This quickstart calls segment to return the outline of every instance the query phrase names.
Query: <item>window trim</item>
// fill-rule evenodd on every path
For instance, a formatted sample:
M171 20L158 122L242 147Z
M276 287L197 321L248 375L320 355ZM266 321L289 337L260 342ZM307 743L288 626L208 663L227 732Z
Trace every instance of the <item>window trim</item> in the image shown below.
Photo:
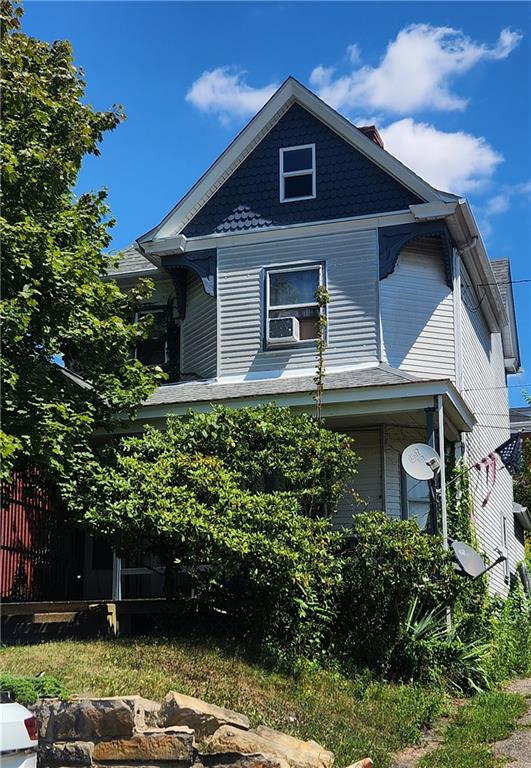
M316 199L316 146L313 142L312 144L299 145L287 147L283 147L279 149L279 197L281 203L287 203L312 199ZM312 164L311 169L307 169L299 171L284 171L284 153L291 151L302 149L312 149ZM303 196L285 198L285 178L289 178L298 176L309 175L310 172L312 175L312 194Z
M167 310L165 305L146 305L135 312L134 319L135 324L138 323L140 317L151 314L161 313L166 315ZM168 337L167 320L166 321L166 332L164 342L164 362L156 365L166 365L169 361ZM134 359L138 359L138 344L135 344L134 351ZM149 341L149 336L146 340L144 341Z
M279 351L279 349L291 349L301 347L305 348L315 345L316 339L303 339L296 342L287 343L283 348L277 347L273 348L269 346L268 323L270 309L274 311L285 309L295 309L319 306L317 301L305 303L284 305L275 305L270 308L270 288L269 275L288 272L306 271L312 269L318 271L318 287L322 285L326 286L326 262L309 262L307 263L299 263L292 265L278 265L265 268L264 273L264 299L263 322L264 331L263 340L263 347L264 351ZM326 316L327 312L327 306L322 311ZM328 325L325 332L327 339L328 329Z

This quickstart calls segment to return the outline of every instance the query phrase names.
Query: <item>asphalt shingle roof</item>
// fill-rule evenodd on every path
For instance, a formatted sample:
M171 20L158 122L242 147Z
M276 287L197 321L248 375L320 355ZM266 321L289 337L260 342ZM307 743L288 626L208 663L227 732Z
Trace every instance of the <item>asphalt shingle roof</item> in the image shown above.
M117 269L110 270L108 274L111 275L120 275L130 273L157 271L157 267L138 251L135 246L131 245L122 250L122 258L121 258Z
M510 283L510 270L509 259L503 258L504 259L493 260L490 262L505 306L507 309L507 296Z
M209 402L248 397L273 396L281 394L312 392L316 389L313 375L305 375L253 381L225 383L207 382L201 381L164 385L158 388L144 404L145 406L166 405L178 403ZM396 385L433 380L414 376L381 363L378 367L326 374L324 385L325 391L351 388Z

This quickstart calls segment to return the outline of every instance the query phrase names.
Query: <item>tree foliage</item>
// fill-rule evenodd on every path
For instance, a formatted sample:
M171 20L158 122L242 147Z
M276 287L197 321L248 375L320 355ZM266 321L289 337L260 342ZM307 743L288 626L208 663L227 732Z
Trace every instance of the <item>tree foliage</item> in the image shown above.
M167 575L177 568L184 569L193 582L200 603L218 608L243 600L242 626L260 636L262 645L289 650L290 654L312 654L322 646L322 639L331 620L340 569L339 536L331 530L328 518L323 515L326 502L331 513L358 460L345 436L327 430L308 415L292 415L288 409L266 406L236 410L220 407L207 414L191 413L187 419L169 418L165 432L149 427L140 437L124 437L118 444L104 449L98 461L87 464L70 489L71 508L77 508L78 517L122 553L151 552L165 565Z
M146 283L127 296L114 281L101 279L116 261L102 252L110 243L109 229L112 225L103 191L74 196L73 191L84 156L99 154L99 145L105 132L114 129L124 117L120 108L97 112L83 101L85 86L82 71L73 64L71 45L65 40L50 44L25 35L19 30L21 9L9 2L2 2L2 214L0 220L3 256L1 313L3 337L3 430L0 441L7 476L11 466L25 456L61 473L74 456L87 449L89 438L96 426L112 427L118 415L130 415L153 388L157 374L131 359L131 349L138 337L145 335L146 325L134 325L132 321L139 297L150 289ZM53 362L60 356L72 363L93 388L83 389L66 377Z

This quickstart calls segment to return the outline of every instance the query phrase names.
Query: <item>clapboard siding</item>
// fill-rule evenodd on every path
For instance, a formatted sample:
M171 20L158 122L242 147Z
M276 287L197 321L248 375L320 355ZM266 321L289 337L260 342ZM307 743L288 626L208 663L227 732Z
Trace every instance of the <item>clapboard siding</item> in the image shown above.
M455 378L455 357L453 299L451 290L446 284L442 253L439 238L425 238L409 244L401 251L394 272L380 283L380 292L382 327L382 358L392 366L416 374L426 376Z
M351 493L347 492L338 504L336 513L332 520L333 527L337 529L350 526L353 514L366 510L382 510L384 505L382 487L381 436L380 428L347 432L354 440L353 449L361 457L356 473L348 484L361 498L360 503L355 503Z
M272 371L316 369L315 347L263 350L264 286L264 267L275 265L293 265L308 262L325 262L330 302L328 309L328 348L326 352L326 365L331 366L344 366L378 361L377 324L377 239L375 230L311 237L218 249L218 283L220 310L221 375L242 375Z
M217 370L217 314L216 299L206 294L203 289L200 279L193 273L189 272L187 278L187 294L186 317L182 325L182 357L181 362L183 375L194 375L200 378L208 379L216 376Z
M509 437L509 412L501 334L491 333L481 308L481 302L462 266L462 349L464 398L479 422L465 438L467 463L472 464L486 456ZM502 520L504 513L507 519L509 558L510 571L514 572L517 562L523 558L523 548L514 535L512 478L505 469L498 469L495 484L487 485L485 471L479 472L473 468L470 475L470 484L473 496L475 524L481 549L486 552L491 562L497 557L496 549L502 547ZM491 573L491 587L498 592L504 592L508 589L503 578L503 566L496 566ZM484 504L488 491L493 488L488 501Z

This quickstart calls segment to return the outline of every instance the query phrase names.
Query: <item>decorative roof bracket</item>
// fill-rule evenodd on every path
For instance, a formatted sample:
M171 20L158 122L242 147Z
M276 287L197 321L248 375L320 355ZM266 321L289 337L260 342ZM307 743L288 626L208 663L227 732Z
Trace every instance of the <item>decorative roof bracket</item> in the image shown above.
M439 237L442 245L446 282L449 287L453 289L453 263L452 254L453 244L446 225L442 220L434 220L379 228L378 232L379 238L379 280L384 279L393 273L401 250L408 242L424 237Z

